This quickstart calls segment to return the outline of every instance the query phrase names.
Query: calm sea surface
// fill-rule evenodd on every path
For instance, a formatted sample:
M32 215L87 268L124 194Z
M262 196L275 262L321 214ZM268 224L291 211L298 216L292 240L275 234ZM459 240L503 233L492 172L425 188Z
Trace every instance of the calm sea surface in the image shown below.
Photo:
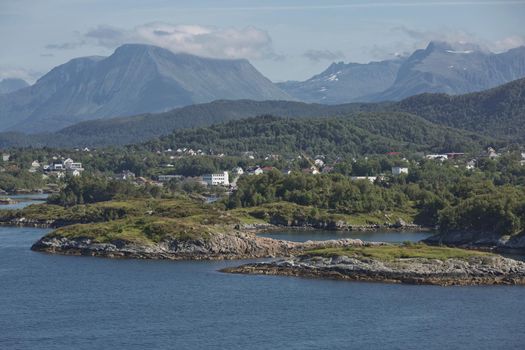
M239 264L239 262L189 262L114 260L99 258L55 256L29 251L31 244L48 231L40 229L0 227L0 349L356 349L523 349L525 341L525 287L448 287L393 285L265 276L230 275L217 272L222 267Z

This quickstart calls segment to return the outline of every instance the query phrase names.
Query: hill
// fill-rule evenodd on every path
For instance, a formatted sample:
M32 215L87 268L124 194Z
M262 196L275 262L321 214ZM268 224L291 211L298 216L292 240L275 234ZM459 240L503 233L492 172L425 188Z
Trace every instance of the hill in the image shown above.
M119 47L110 57L87 57L74 59L53 69L41 78L32 86L10 94L0 96L0 131L19 131L30 133L45 131L55 131L79 122L92 119L134 115L149 112L161 112L177 107L221 99L284 100L292 99L261 74L246 60L211 59L181 53L177 54L165 49L148 45L129 44Z
M0 94L3 94L13 92L21 89L30 85L25 81L21 79L13 78L5 78L7 79L0 80Z
M289 101L264 101L242 100L234 101L221 100L208 103L188 106L157 114L145 114L129 117L93 120L79 123L53 133L42 133L30 135L17 132L10 132L0 133L0 148L33 146L38 147L48 146L53 147L99 147L113 145L123 145L143 142L153 138L168 134L174 130L188 128L209 126L214 124L268 114L291 118L342 116L358 111L374 111L383 107L379 104L350 104L338 106L330 106Z
M445 93L451 95L463 94L485 90L511 81L525 77L525 47L521 47L497 54L484 51L475 46L467 44L450 44L442 42L432 42L423 50L418 50L405 60L399 70L395 81L391 87L381 93L369 96L368 101L400 100L420 93Z
M468 151L479 150L492 143L490 139L471 133L440 126L413 115L405 113L381 113L358 113L349 117L291 119L266 116L234 121L205 128L178 130L172 134L136 147L141 148L145 147L151 151L187 147L213 153L241 154L246 151L252 151L262 155L271 153L295 155L301 150L311 154L323 154L333 156L352 156L366 154L382 154L392 151L430 151L435 152Z
M323 72L303 82L288 82L277 84L284 90L293 96L306 102L314 102L330 104L339 104L353 102L399 101L410 96L425 93L444 93L452 95L481 91L518 79L525 77L525 47L520 47L497 54L483 50L475 45L469 44L454 44L442 42L430 42L426 49L416 50L408 58L363 64L349 63L334 63Z
M329 104L338 104L366 100L366 96L386 90L394 83L397 73L403 62L402 58L377 62L371 62L367 64L351 63L346 64L342 62L334 63L321 73L305 81L290 81L276 84L284 91L300 100L310 102Z
M288 101L252 101L248 100L232 101L222 100L204 104L189 106L158 114L146 114L130 117L95 120L80 123L53 133L44 133L29 135L18 133L0 133L0 148L35 146L39 147L47 146L58 147L99 147L111 145L123 145L144 142L151 139L168 134L174 130L198 127L204 127L229 121L269 114L289 118L307 118L348 117L360 112L404 112L419 116L433 123L474 132L490 137L502 140L523 142L525 138L525 78L486 91L456 96L441 94L424 94L411 97L396 103L359 103L335 105L310 104Z
M398 103L393 108L402 111L412 113L435 123L472 131L498 138L521 142L525 141L525 79L520 79L486 91L456 96L451 96L444 94L424 94L408 98Z

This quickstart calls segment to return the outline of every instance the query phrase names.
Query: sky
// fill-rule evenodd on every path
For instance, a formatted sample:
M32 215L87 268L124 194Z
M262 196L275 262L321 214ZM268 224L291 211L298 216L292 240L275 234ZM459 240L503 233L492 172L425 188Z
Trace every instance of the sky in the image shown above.
M474 0L470 1L436 0L422 1L400 0L387 1L341 0L272 0L266 1L244 0L114 0L0 0L0 78L17 77L33 82L54 67L76 57L98 55L108 56L120 45L127 43L145 43L161 46L176 52L187 52L201 56L223 58L246 58L271 81L305 80L327 68L333 62L354 62L363 63L393 58L425 47L431 40L476 43L486 50L500 52L525 44L525 0Z

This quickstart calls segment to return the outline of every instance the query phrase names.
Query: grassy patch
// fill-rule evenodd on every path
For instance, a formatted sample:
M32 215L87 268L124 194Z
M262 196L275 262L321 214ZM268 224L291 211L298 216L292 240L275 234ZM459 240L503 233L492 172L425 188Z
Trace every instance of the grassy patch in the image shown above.
M457 248L453 248L436 246L430 246L418 243L418 244L389 245L383 246L356 247L340 248L329 248L307 251L306 253L310 255L333 256L343 256L363 258L370 258L385 261L391 261L396 259L413 258L420 258L444 260L453 258L458 259L467 259L471 257L488 256L493 254L482 252Z

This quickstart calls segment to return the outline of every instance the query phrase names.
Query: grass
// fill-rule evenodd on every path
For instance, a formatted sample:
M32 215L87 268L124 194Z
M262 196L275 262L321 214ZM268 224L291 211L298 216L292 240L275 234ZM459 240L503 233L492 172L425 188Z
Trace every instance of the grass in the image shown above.
M397 259L414 258L436 259L440 260L455 259L467 259L471 257L490 256L491 253L455 248L436 246L430 246L419 243L417 244L387 245L383 246L352 247L342 248L326 248L308 251L305 253L309 255L332 256L344 256L362 258L370 258L385 261L392 261Z

